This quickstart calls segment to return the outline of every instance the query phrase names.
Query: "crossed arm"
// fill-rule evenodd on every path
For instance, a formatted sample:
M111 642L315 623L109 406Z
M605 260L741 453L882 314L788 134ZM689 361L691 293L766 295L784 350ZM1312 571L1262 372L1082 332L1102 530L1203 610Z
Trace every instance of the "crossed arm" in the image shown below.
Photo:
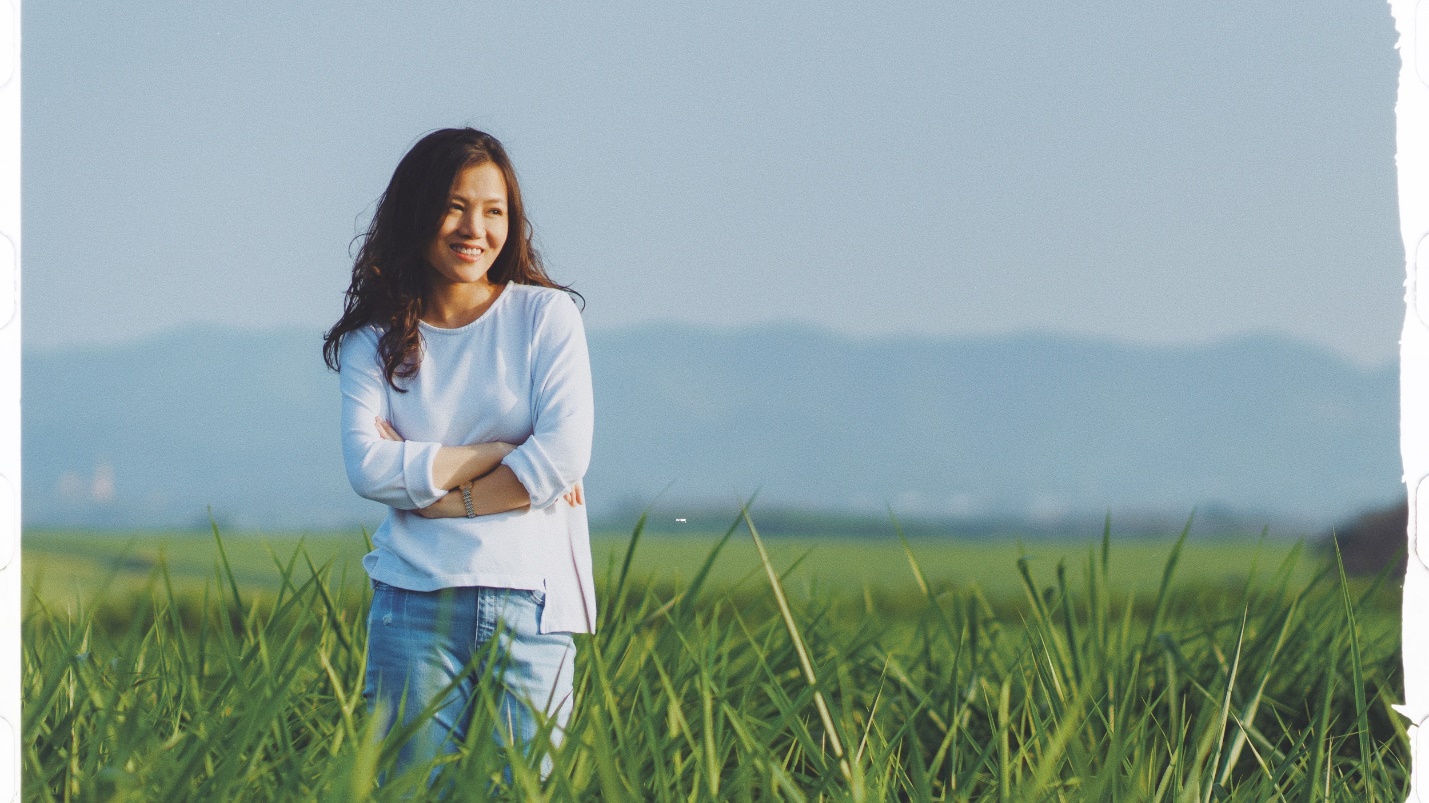
M501 462L516 446L502 441L458 446L443 446L437 451L432 470L435 485L449 491L434 504L412 511L426 518L466 517L467 512L459 489L465 484L472 499L474 513L479 516L528 508L531 501L530 494L511 469ZM404 441L390 423L379 417L374 422L382 440ZM583 505L582 485L578 483L561 498L572 506Z

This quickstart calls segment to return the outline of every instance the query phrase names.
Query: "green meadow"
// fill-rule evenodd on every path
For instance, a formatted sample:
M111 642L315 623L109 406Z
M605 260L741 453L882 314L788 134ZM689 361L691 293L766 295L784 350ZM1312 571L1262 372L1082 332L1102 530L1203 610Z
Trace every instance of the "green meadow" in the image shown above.
M599 533L594 539L601 631L578 642L576 714L559 749L540 738L528 753L475 737L453 755L403 775L387 774L402 734L375 739L361 695L368 589L360 566L365 534L27 532L24 537L24 795L27 800L391 800L439 794L462 800L1401 800L1407 783L1408 737L1389 704L1399 701L1397 577L1345 578L1331 556L1297 543L1250 536L1201 541L1091 533L1067 541L806 535L758 538L757 522L731 518L735 526L717 533ZM494 700L484 697L474 712L473 734L489 733ZM543 778L540 757L548 752L555 768Z
M24 534L23 561L27 588L53 604L88 598L101 589L121 597L144 585L162 561L175 588L191 591L213 583L220 558L211 532L156 533L132 532L35 531ZM766 537L768 554L792 593L816 592L820 589L897 595L916 592L917 582L899 539L848 534ZM1021 597L1023 584L1014 564L1024 556L1033 570L1052 570L1059 561L1079 565L1102 533L1088 533L1083 538L1020 540L1015 536L1001 538L917 537L908 542L927 582L942 590L976 587L992 598ZM289 559L300 545L319 566L331 562L333 582L365 583L360 559L368 550L366 534L358 531L342 533L224 533L224 547L240 588L259 594L274 590L275 566ZM1300 542L1248 534L1185 543L1177 569L1180 581L1203 587L1239 588L1252 573L1276 568ZM646 532L632 560L631 577L647 585L677 587L697 573L724 532ZM1154 592L1176 533L1160 537L1113 537L1116 560L1111 579L1118 592ZM759 556L748 536L732 540L721 549L709 571L708 585L737 593L767 586ZM598 572L623 559L631 533L599 532L592 535L593 562ZM1309 558L1296 562L1293 573L1296 583L1306 583L1320 566Z

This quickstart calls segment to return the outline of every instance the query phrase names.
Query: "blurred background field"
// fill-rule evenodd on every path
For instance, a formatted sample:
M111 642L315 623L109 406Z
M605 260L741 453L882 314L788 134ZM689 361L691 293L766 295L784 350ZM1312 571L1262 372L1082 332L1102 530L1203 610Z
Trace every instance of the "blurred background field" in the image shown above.
M102 532L71 530L30 530L23 537L25 587L52 606L90 598L101 589L120 595L143 587L163 559L176 591L197 592L214 580L219 557L212 532ZM1016 561L1026 555L1032 572L1050 577L1059 561L1065 561L1070 579L1083 575L1090 548L1100 544L1101 533L1087 532L1083 538L1037 539L912 536L908 543L930 587L945 590L975 587L993 600L1023 595ZM868 537L857 533L805 534L770 537L767 542L773 564L784 573L791 593L808 594L819 589L896 595L918 592L907 554L897 537ZM358 531L325 533L223 532L223 542L241 589L260 594L274 589L278 562L287 563L301 543L318 567L331 562L332 582L359 588L366 580L360 561L367 550L365 533ZM1249 534L1187 542L1176 571L1180 585L1237 589L1253 571L1269 575L1301 542ZM632 561L631 576L647 585L677 587L692 579L724 531L677 533L652 527L644 534ZM1117 592L1144 594L1157 588L1166 557L1177 535L1120 537L1113 531L1110 581ZM765 582L756 551L747 533L738 531L714 561L709 582L712 587L759 592ZM593 534L592 545L598 583L622 560L632 533L607 531ZM1292 566L1292 585L1306 583L1324 564L1323 553L1307 546Z

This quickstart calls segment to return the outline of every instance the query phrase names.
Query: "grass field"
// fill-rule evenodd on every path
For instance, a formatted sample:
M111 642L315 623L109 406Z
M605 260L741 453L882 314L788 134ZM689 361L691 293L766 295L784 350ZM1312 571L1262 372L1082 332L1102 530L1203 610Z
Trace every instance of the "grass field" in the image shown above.
M376 784L400 736L375 740L361 695L367 591L358 561L366 548L362 534L313 536L226 536L221 557L214 537L25 533L23 572L34 589L24 618L25 798L32 800L388 800L416 791L434 768L457 799L586 800L1400 800L1404 795L1408 740L1389 704L1400 700L1397 613L1393 584L1344 580L1333 565L1282 542L1087 539L1032 543L781 538L761 545L749 529L705 536L596 538L601 633L579 641L576 714L547 780L537 772L542 744L530 756L475 737L448 761ZM477 708L472 733L490 733L488 700Z
M142 584L162 559L178 588L193 588L214 580L218 557L212 533L81 532L83 531L26 531L22 545L26 586L57 605L90 594L107 584L121 593ZM765 539L773 564L780 570L791 593L805 593L822 588L898 594L917 591L908 559L898 539L851 536L802 535ZM1022 596L1022 582L1014 567L1019 557L1027 557L1034 571L1051 571L1060 560L1079 567L1102 533L1087 533L1084 538L1049 540L918 538L909 543L927 581L939 590L976 586L990 597ZM301 543L319 566L332 560L334 576L360 585L365 579L360 562L368 547L361 531L344 533L227 533L223 538L239 586L259 593L273 586L275 562L285 561ZM1238 588L1253 572L1274 569L1295 549L1298 542L1247 535L1185 544L1177 575L1190 585ZM630 576L650 586L677 586L693 577L724 532L646 534L634 558ZM1175 533L1159 538L1113 539L1117 560L1110 581L1123 593L1155 591ZM730 541L711 568L710 585L730 590L759 589L766 582L752 541L746 537ZM631 533L606 532L593 535L593 558L598 573L623 557ZM1309 555L1295 565L1295 582L1306 583L1320 565Z

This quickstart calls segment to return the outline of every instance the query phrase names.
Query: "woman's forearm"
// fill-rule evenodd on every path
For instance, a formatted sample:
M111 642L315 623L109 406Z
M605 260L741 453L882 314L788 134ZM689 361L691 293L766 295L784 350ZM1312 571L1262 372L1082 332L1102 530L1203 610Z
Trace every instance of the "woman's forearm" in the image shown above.
M448 492L456 487L493 473L505 457L516 450L516 445L495 440L491 443L470 443L465 446L438 446L436 456L432 461L432 484ZM403 440L402 434L386 419L380 416L373 422L377 429L377 437L383 440ZM522 489L523 503L488 512L501 513L530 505L530 495L511 469L505 469L512 482ZM498 499L505 500L513 494L505 482L492 488ZM442 510L442 516L446 516L450 500L445 498L429 505L426 510ZM466 503L459 513L466 517Z
M478 515L485 515L521 509L529 507L531 501L530 494L511 469L504 465L500 465L495 469L474 481L470 490L474 511Z
M474 481L470 488L474 515L481 516L529 508L530 496L513 471L504 465L500 466ZM433 505L413 512L427 518L459 518L467 515L463 498L459 490L453 490Z
M457 446L443 446L437 451L432 470L434 484L439 488L451 490L466 482L488 474L500 465L503 458L513 450L513 445L501 442L494 442Z

